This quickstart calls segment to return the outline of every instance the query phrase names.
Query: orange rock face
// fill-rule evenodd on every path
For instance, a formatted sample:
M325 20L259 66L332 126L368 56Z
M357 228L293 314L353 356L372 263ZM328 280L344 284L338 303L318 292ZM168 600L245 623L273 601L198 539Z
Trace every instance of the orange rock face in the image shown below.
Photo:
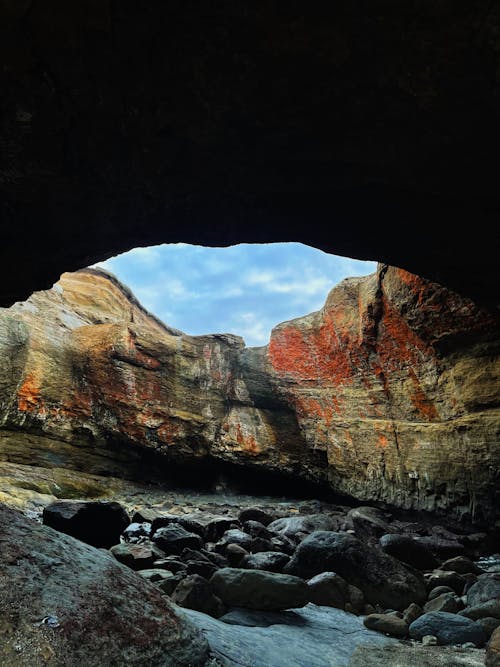
M228 334L192 337L166 326L144 310L129 291L113 277L93 269L64 275L54 289L34 294L28 301L0 311L0 352L6 361L0 372L0 421L5 431L24 430L49 436L55 447L41 451L37 464L66 466L98 473L127 469L130 456L140 459L147 450L162 454L167 467L170 461L201 461L206 457L275 470L330 484L336 490L364 500L381 500L406 508L449 509L461 514L491 517L498 506L499 434L497 324L491 315L478 309L473 303L437 285L393 267L382 267L372 276L346 280L333 289L321 311L277 326L266 348L245 348L242 339ZM6 450L3 458L23 458L20 452Z

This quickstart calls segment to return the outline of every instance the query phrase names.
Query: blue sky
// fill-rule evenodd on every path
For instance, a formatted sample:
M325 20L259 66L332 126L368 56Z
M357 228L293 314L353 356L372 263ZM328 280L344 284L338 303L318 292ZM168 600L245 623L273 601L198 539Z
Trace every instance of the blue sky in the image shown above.
M211 333L232 333L241 335L249 346L265 345L268 341L271 329L278 323L307 314L322 307L329 291L345 277L364 275L375 271L376 263L335 256L298 243L277 243L263 245L243 244L226 248L210 248L185 244L174 244L135 249L96 265L110 271L122 282L129 286L142 304L166 323L191 335Z

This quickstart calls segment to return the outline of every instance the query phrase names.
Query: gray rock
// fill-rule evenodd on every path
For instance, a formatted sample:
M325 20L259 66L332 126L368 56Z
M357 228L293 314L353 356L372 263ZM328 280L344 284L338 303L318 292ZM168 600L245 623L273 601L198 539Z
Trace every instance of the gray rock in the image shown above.
M134 570L139 570L151 568L156 560L164 554L153 544L119 544L111 547L110 551L113 556L120 562Z
M482 618L491 617L500 619L500 598L495 598L472 606L468 606L459 613L468 618L475 620Z
M268 529L272 532L278 533L292 539L296 537L298 533L310 534L315 531L330 531L337 530L339 526L339 518L330 516L326 514L312 514L310 515L300 515L282 518L274 521L268 525Z
M426 580L427 590L430 591L439 586L446 586L450 588L458 595L462 595L465 587L465 580L463 576L455 572L439 570L435 570L435 571L426 576Z
M153 564L153 568L159 569L163 569L171 571L172 573L176 573L180 571L185 569L185 564L180 561L177 556L166 556L166 557L155 560Z
M122 534L124 539L128 542L135 541L141 538L145 537L149 537L151 530L151 524L146 522L140 523L135 522L128 525L125 529Z
M471 586L467 593L468 606L474 606L490 600L500 598L500 573L487 573L479 576L477 582Z
M454 592L446 592L427 602L424 606L423 610L425 614L432 611L440 611L452 613L457 613L465 607L463 603Z
M289 562L290 558L287 554L271 551L266 552L261 552L245 556L241 561L240 567L247 569L260 570L264 570L272 572L281 572L284 566Z
M456 572L460 574L469 574L467 573L480 574L484 571L476 565L472 560L464 556L456 556L456 557L449 559L442 563L439 569L446 571L448 570Z
M108 549L112 546L119 543L121 534L130 523L128 515L124 508L117 502L62 500L52 503L43 509L43 523L60 532L67 534L95 547Z
M492 634L488 642L486 650L485 663L485 667L500 667L500 628L497 628Z
M335 573L331 572L323 572L308 580L307 584L309 589L309 601L317 605L335 607L343 610L347 601L350 600L348 585L344 579Z
M373 538L378 538L385 534L394 532L387 521L388 513L376 508L368 506L362 506L350 510L347 515L347 519L351 521L356 535L360 539L367 540Z
M481 618L476 621L480 624L484 631L486 636L489 638L496 629L496 628L500 627L500 619L491 617L487 617L485 618Z
M152 521L151 532L152 534L156 533L159 529L174 525L180 526L188 532L196 534L202 538L205 538L205 527L202 522L195 518L191 518L185 515L164 514L159 516L157 514ZM145 512L141 512L141 516L143 516ZM150 515L146 513L146 517Z
M172 601L183 607L196 610L217 618L221 616L225 611L224 606L220 599L213 594L211 587L206 579L196 574L187 577L177 585L172 595Z
M379 539L380 548L386 553L411 566L421 570L427 570L435 568L439 563L427 546L419 542L413 536L398 534L385 534Z
M164 581L170 580L174 577L173 573L167 570L161 569L152 568L150 569L140 570L138 573L141 577L154 584L158 584Z
M264 525L257 521L250 520L243 523L243 527L244 531L253 537L257 537L269 540L274 536Z
M226 557L228 561L230 566L237 567L241 562L243 558L249 555L246 549L237 544L231 543L225 546Z
M204 639L188 625L156 588L119 563L109 554L26 518L19 513L0 506L0 626L2 633L0 644L0 664L7 666L32 667L45 664L42 657L48 646L56 653L47 664L92 667L107 665L123 665L125 655L127 667L183 667L204 665L208 655L208 648ZM54 629L40 622L47 616L57 617L59 625Z
M246 533L238 529L231 529L226 531L225 531L221 539L214 545L214 550L222 555L226 555L226 551L229 544L235 544L250 552L252 548L253 538Z
M351 584L348 584L348 590L349 602L346 601L345 610L355 614L360 614L363 612L365 605L365 597L362 591L357 587Z
M306 583L297 577L257 570L248 570L236 568L224 568L215 572L210 580L210 584L214 593L228 606L233 606L264 610L277 610L304 606L308 601L308 589Z
M454 590L448 586L437 586L434 588L432 588L428 594L428 599L429 601L434 599L439 596L445 593L454 593Z
M403 610L412 602L422 603L425 598L425 589L422 579L415 573L409 570L399 561L379 550L371 547L349 534L323 531L319 531L311 534L299 545L289 564L284 568L285 572L308 578L327 570L335 572L362 590L368 602L390 608Z
M275 516L268 512L258 507L249 507L241 510L238 516L239 520L242 524L248 521L257 521L264 525L264 526L268 526L271 522L275 520Z
M348 667L351 655L358 645L367 645L369 649L398 642L379 633L372 632L364 627L361 619L337 609L310 605L292 612L239 612L240 621L238 625L230 624L190 610L178 610L206 636L215 657L223 667L306 667ZM363 667L371 666L369 662L365 662Z
M394 615L390 614L370 614L364 618L364 625L369 629L402 639L408 635L408 625L405 620Z
M484 645L486 638L482 627L474 621L455 614L444 612L430 612L424 614L412 623L409 628L409 634L414 639L420 639L426 635L432 635L436 636L440 645L462 644L470 641L480 648Z
M438 559L442 560L458 556L463 554L465 549L463 544L452 539L447 539L437 536L416 536L415 540L429 549L434 555Z
M415 620L423 614L423 609L418 605L412 602L408 608L404 610L403 614L403 618L408 625L409 625Z
M186 548L196 549L202 546L202 540L198 534L187 532L181 525L175 524L171 524L159 529L153 534L152 538L161 550L170 555L180 554Z

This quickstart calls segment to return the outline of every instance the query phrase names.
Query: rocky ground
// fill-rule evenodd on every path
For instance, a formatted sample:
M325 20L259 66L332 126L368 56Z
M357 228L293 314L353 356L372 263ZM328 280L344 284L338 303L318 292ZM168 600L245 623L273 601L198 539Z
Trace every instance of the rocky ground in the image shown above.
M116 655L129 655L129 665L291 666L312 667L379 665L397 667L410 664L459 666L484 664L487 642L490 665L497 665L500 621L500 568L495 535L452 530L423 517L410 519L371 506L352 507L321 501L265 496L154 487L74 473L2 464L0 474L5 484L2 499L30 516L7 515L2 518L2 578L15 583L20 577L20 545L39 531L45 546L27 541L25 551L45 559L36 571L43 594L34 586L29 563L24 565L23 597L34 598L27 624L21 628L19 619L28 612L12 599L12 585L0 593L1 632L12 641L4 644L3 665L72 665L81 662L83 647L74 645L79 632L95 633L100 647L103 619L87 611L90 581L95 585L100 609L116 611L118 622L103 633L114 637L101 664L115 664ZM162 649L138 642L133 649L121 646L117 628L128 624L146 636L167 631L154 625L167 617L175 628L181 657L165 659L168 641ZM148 602L151 630L137 627L137 597ZM92 665L98 649L87 645L84 664ZM81 619L77 629L68 626L68 615ZM207 639L208 648L194 627Z

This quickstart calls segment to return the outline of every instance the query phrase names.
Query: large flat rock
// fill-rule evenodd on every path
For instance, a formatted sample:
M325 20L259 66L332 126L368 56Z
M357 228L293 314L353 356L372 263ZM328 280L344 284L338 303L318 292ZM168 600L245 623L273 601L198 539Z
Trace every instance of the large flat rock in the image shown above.
M186 609L181 610L185 617L204 633L215 656L224 667L347 667L351 656L356 647L365 644L374 646L396 645L397 641L366 629L361 618L337 609L308 604L305 608L281 612L262 612L238 610L225 617L230 623L214 619L202 613Z

